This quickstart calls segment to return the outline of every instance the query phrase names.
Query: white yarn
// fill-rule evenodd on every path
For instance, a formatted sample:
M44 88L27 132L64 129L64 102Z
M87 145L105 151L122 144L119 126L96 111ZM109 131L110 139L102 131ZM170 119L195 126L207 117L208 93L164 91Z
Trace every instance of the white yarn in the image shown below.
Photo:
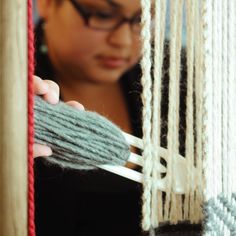
M227 167L226 163L228 158L227 157L228 129L227 125L228 115L228 106L227 99L226 99L228 95L227 82L227 74L228 54L228 42L227 37L228 33L227 14L227 4L226 4L222 2L222 10L223 16L222 21L222 31L223 29L222 36L223 36L222 41L222 92L222 96L223 98L222 103L223 105L222 110L222 114L224 114L222 118L222 135L223 139L222 148L222 162L225 163L222 167L223 171L222 176L222 184L223 192L227 192Z
M205 94L204 109L206 115L204 118L205 125L204 134L208 136L204 141L205 174L206 180L205 198L215 197L222 192L229 194L236 190L235 185L234 174L236 165L235 160L236 153L235 148L236 117L235 112L235 102L236 98L235 93L235 69L236 65L235 44L235 5L234 1L227 1L227 3L221 3L218 1L214 0L205 2L207 9L205 14L209 13L207 20L207 26L203 29L209 34L205 38L205 52L204 56L205 70L204 81L205 79L205 86L204 90Z
M217 27L215 27L216 29L216 44L217 52L216 50L214 51L219 53L214 55L218 58L218 59L216 71L218 79L218 83L217 90L215 93L214 97L216 101L215 105L213 109L217 111L213 114L218 114L216 118L218 124L218 128L215 132L215 149L214 149L218 154L217 163L216 161L217 170L216 181L221 183L222 184L217 184L218 188L217 189L217 193L222 193L223 191L222 176L223 175L222 170L223 160L222 156L223 152L223 136L222 138L223 128L222 123L223 121L222 116L223 118L223 113L222 100L224 99L222 96L223 79L222 79L224 75L222 74L223 70L222 71L223 65L223 57L217 55L222 55L224 54L223 47L223 16L222 5L220 1L216 1L217 8L216 23Z
M236 190L234 182L236 182L234 178L236 169L234 169L236 160L236 111L235 113L236 108L235 104L236 98L236 94L235 96L236 90L235 84L236 78L235 74L236 62L236 56L235 49L236 41L235 37L236 23L235 24L236 18L235 16L236 12L235 1L227 1L228 7L228 71L227 75L228 79L228 94L227 98L228 108L228 143L227 147L228 153L228 182L228 194Z
M142 52L142 58L141 63L142 73L141 83L143 87L142 97L143 107L143 139L144 147L142 155L144 159L143 168L143 207L142 209L143 213L143 217L142 226L144 230L149 230L151 223L151 196L152 182L151 178L152 166L152 156L151 133L151 118L152 112L151 114L152 105L151 107L152 98L151 85L152 87L151 72L151 16L150 12L151 6L151 2L148 0L141 0L142 12L142 23L143 27L141 33L141 38L143 43Z
M205 176L206 184L204 194L206 202L210 198L215 197L223 192L229 199L231 203L231 193L236 191L235 177L236 161L235 141L236 129L236 113L235 105L236 97L235 93L236 89L235 85L236 83L235 70L236 66L235 41L235 23L236 5L235 1L230 1L222 2L214 0L212 1L204 1L207 7L208 17L206 21L208 28L204 28L205 32L209 33L205 39L204 55L205 69L204 79L206 85L204 89L205 94L204 109L208 119L205 120L205 124L204 135L207 135L207 139L204 139ZM230 235L230 230L223 220L219 220L218 224L224 235ZM232 225L234 225L232 216L228 213L226 208L222 205L222 211L224 211L228 222L233 222ZM212 27L212 31L208 30Z
M232 68L232 91L236 91L236 76L235 69L234 65L236 64L236 20L236 1L232 1L230 8L232 12L231 13L230 19L232 20L232 27L229 28L232 29L232 35L231 39L232 39L231 43L233 44L232 47L232 59L233 61L231 62ZM235 137L236 129L236 110L234 107L234 102L236 99L236 94L235 92L231 95L233 96L231 101L232 103L232 109L230 109L232 113L232 127L231 132L232 136L231 143L231 157L232 159L231 172L230 172L233 177L234 175L234 170L236 170L236 157L235 159L236 153L236 135ZM232 183L232 192L236 192L236 181L233 181L233 179L231 179Z
M206 182L206 187L204 190L205 201L210 200L211 194L208 190L212 187L214 183L212 173L213 154L212 153L213 149L212 138L212 23L211 25L212 19L212 0L202 0L203 28L203 59L204 57L203 66L203 161L204 159L203 165Z
M176 143L179 148L179 124L180 92L180 76L182 75L181 70L181 57L182 41L183 15L183 11L184 1L179 1L179 3L176 10L177 12L177 19L176 25L177 23L176 36L177 40L176 41L176 52L172 52L176 54L176 80L177 84L176 97L176 107L178 108L176 112L177 116L176 115L176 120L178 135L177 143ZM178 220L183 220L183 200L181 195L177 195L172 193L172 199L170 211L170 222L176 224ZM169 173L173 175L177 172L179 172L176 167L175 163L173 167L175 171L171 173ZM175 162L177 158L176 153L173 153L172 158ZM179 151L178 149L177 154Z
M193 124L194 126L193 119L193 92L194 62L193 64L194 56L194 28L193 30L194 24L195 4L195 0L186 0L187 20L187 49L186 47L187 53L187 96L186 101L187 105L186 114L186 135L185 152L185 156L187 163L187 178L189 181L187 182L186 189L187 193L185 194L184 209L184 220L193 219L194 213L193 209L194 203L194 193L193 184L194 178L193 174L194 162L194 129Z
M167 177L167 183L165 204L164 213L164 220L169 220L173 223L177 224L176 205L176 197L172 190L173 180L173 176L176 171L175 165L176 155L179 151L179 88L179 77L180 69L181 31L180 32L181 27L177 27L182 25L182 17L183 1L171 1L170 12L171 21L170 36L170 63L169 74L170 78L169 85L169 100L168 123L168 132L167 136L168 148L168 154Z
M160 174L156 171L157 165L161 160L156 146L160 146L161 106L161 85L165 20L166 10L166 1L156 1L155 6L154 71L154 81L152 85L151 72L151 0L141 0L143 12L142 20L143 28L141 34L141 38L143 42L143 57L141 63L143 74L141 81L143 88L142 100L143 104L143 132L144 148L143 155L144 159L143 172L144 176L143 181L144 190L143 195L143 220L142 225L144 230L157 227L160 222L169 221L172 225L183 220L189 220L193 223L199 223L202 218L201 206L203 200L207 201L223 192L229 194L236 191L236 183L234 175L236 168L236 110L235 106L236 96L236 75L235 71L236 65L236 1L230 1L223 2L216 0L186 0L187 22L187 66L186 131L185 156L187 164L187 176L186 191L183 202L181 195L175 194L173 190L174 178L177 170L175 165L179 151L179 88L181 68L180 64L183 0L177 1L170 1L170 48L168 125L167 144L168 151L165 201L162 203L162 193L156 189L155 182L160 179ZM225 235L229 235L229 230L221 219L216 217L220 229ZM229 215L229 222L233 220Z
M212 99L212 111L215 111L212 113L213 125L212 131L213 155L213 160L212 170L213 186L211 186L211 190L214 196L216 196L222 192L222 188L221 179L221 170L222 166L221 159L221 142L222 144L221 135L221 99L222 101L221 92L221 80L222 78L219 70L220 64L220 59L219 55L221 55L221 47L219 37L220 39L222 32L222 28L218 26L220 26L221 21L220 16L218 10L218 5L217 1L213 1L212 8L212 58Z
M195 156L195 164L197 171L195 182L196 185L195 200L193 208L195 213L193 219L192 218L193 223L198 223L202 217L201 205L203 201L203 196L202 189L204 188L203 183L202 168L202 126L203 108L202 103L203 105L203 85L202 80L203 76L203 72L202 68L203 64L202 35L201 36L202 29L201 31L200 5L199 1L196 1L195 12L195 35L194 56L195 79L194 77L195 95L195 118L196 133Z
M161 83L162 77L163 55L164 42L165 30L166 8L166 1L156 1L154 6L155 12L154 19L155 23L154 34L154 70L153 75L154 79L153 88L153 109L152 132L152 143L153 147L157 147L160 146L160 137L161 117L160 112L161 114ZM158 152L158 148L153 148L153 165L152 182L153 180L152 187L152 208L151 206L152 212L152 227L157 228L159 221L163 221L163 211L162 192L158 191L155 184L157 180L161 178L160 173L157 172L157 166L160 162L160 156Z

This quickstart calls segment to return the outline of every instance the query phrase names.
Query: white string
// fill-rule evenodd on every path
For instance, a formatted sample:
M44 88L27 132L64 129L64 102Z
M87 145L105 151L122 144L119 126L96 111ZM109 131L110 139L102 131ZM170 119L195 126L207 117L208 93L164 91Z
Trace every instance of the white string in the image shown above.
M221 179L222 158L221 154L222 148L221 150L222 143L221 136L222 132L221 127L222 127L221 122L221 105L222 99L221 95L222 81L222 76L220 73L219 67L221 66L221 63L219 55L221 55L221 45L219 45L221 41L220 39L222 32L222 28L220 27L221 19L218 11L219 7L218 1L214 0L212 6L212 47L212 82L213 80L212 89L212 111L215 111L212 113L213 125L212 133L213 153L212 168L213 186L211 186L211 190L214 196L216 196L222 192L222 188Z
M236 63L235 56L235 3L227 0L227 4L214 0L205 2L207 8L205 14L207 25L205 25L205 52L204 56L205 64L205 72L204 77L205 81L204 96L204 109L205 115L204 119L205 125L204 133L205 137L204 144L205 171L206 181L205 196L207 200L211 197L215 197L222 191L229 194L234 190L233 186L235 185L234 181L235 163L235 122L236 120L234 99L236 99L235 94L235 67Z
M172 4L177 1L171 2L171 7L170 16L172 17L170 26L171 26L170 33L170 39L172 39L170 43L170 67L169 72L170 76L169 89L169 100L168 123L168 137L167 135L168 149L169 155L168 155L167 176L167 185L165 202L164 215L164 220L167 221L170 219L169 211L170 209L171 196L172 178L171 174L173 170L172 163L173 165L172 161L169 161L173 158L172 155L173 153L178 150L178 146L176 149L175 139L176 135L175 135L177 132L175 123L176 117L176 111L175 107L176 105L174 98L176 99L176 87L177 83L175 83L176 74L175 67L174 62L175 64L175 56L174 52L176 51L176 29L177 27L176 18L177 13L176 12L176 5Z
M236 10L236 1L232 1L229 7L231 12L230 13L230 17L231 23L230 30L232 30L232 34L230 37L230 43L232 43L231 53L232 57L233 61L232 59L230 66L232 79L231 77L231 89L232 93L231 94L231 98L230 111L232 112L231 117L231 126L232 124L230 131L231 141L231 145L230 154L232 162L231 164L231 168L230 175L233 177L236 169L236 157L235 159L236 153L236 112L235 105L234 101L236 101L236 92L235 94L236 88L236 75L235 71L236 57ZM232 177L231 180L232 192L236 192L236 181L234 181Z
M212 0L202 0L202 12L203 22L202 20L203 28L203 58L204 58L202 71L203 69L203 137L202 135L203 141L203 158L204 162L203 163L204 173L206 185L204 191L205 202L211 197L211 192L207 190L210 190L214 183L213 181L212 170L213 157L212 152L213 147L212 140L212 98L212 24L211 26L212 18Z
M161 85L165 20L166 8L166 1L156 1L155 7L154 76L154 82L152 88L151 70L151 34L150 29L151 23L151 0L141 0L143 12L142 20L143 28L141 35L143 43L141 67L143 71L142 81L143 91L142 97L143 105L143 137L144 149L143 154L144 160L143 173L144 177L143 182L144 189L143 198L143 220L142 224L144 231L158 226L159 222L168 221L172 224L176 224L180 220L189 220L193 223L199 223L202 217L201 206L203 199L206 201L222 192L229 194L236 189L236 182L234 176L236 165L236 110L235 106L236 96L236 45L235 41L236 35L236 1L223 2L215 0L186 0L187 20L187 69L186 130L185 157L188 165L187 172L188 177L186 186L183 212L181 195L176 195L173 190L176 167L176 159L179 152L179 99L180 73L181 69L180 62L183 0L179 1L170 1L171 6L170 19L170 38L169 97L167 147L167 168L165 201L162 203L162 193L156 189L155 182L160 178L160 174L156 171L160 160L159 149L154 147L160 147L161 106ZM222 221L219 221L219 226L226 235L230 232ZM152 104L152 90L153 88L153 107Z
M181 33L182 17L183 1L171 1L170 6L170 19L171 23L170 34L170 63L169 74L170 78L169 85L169 100L168 123L168 132L167 137L169 156L168 154L167 177L167 186L165 202L164 215L164 219L176 224L177 222L176 196L172 193L173 177L176 170L174 166L176 157L175 156L179 151L179 95L179 84L180 62L180 57Z
M235 144L236 124L236 113L235 105L236 97L235 93L236 89L236 79L235 75L236 61L235 46L236 48L235 37L235 23L236 5L235 1L230 1L222 2L214 0L212 1L203 1L205 5L205 23L207 23L204 28L205 37L204 52L205 69L204 78L205 82L204 93L204 109L206 116L204 116L205 129L203 129L205 137L204 142L204 162L206 185L204 193L206 201L210 198L215 197L222 192L228 197L229 202L232 201L230 194L236 190L235 178L236 158ZM230 231L223 220L219 220L218 224L224 235L231 235ZM224 207L221 211L225 211Z
M226 2L222 2L222 11L223 15L222 22L222 51L222 99L223 97L222 103L223 105L222 110L222 114L224 114L222 117L222 135L223 139L222 148L222 162L225 163L222 167L223 171L222 175L222 184L223 192L227 192L227 154L228 126L227 128L228 112L227 93L227 74L228 54L228 42L227 37L228 33L227 14L227 4L224 3Z
M195 157L196 169L198 170L195 182L196 184L196 191L194 207L195 214L193 218L193 223L199 223L200 219L202 219L202 212L200 207L203 201L203 196L202 189L204 188L203 184L202 167L202 125L203 109L202 105L203 99L202 101L203 96L202 87L203 86L202 81L203 76L202 71L203 56L202 43L201 31L202 32L200 21L201 23L200 6L199 1L196 1L195 12L195 46L194 51L195 56L194 60L195 74L194 82L195 88L195 112L196 120L195 118L196 130L196 140Z
M179 5L177 5L177 26L176 35L177 39L176 44L176 53L175 51L176 57L176 75L177 87L178 85L176 92L176 108L177 106L176 114L177 112L176 121L178 133L176 147L179 147L179 121L180 101L180 76L182 76L181 54L182 44L183 18L183 11L184 1L179 1ZM183 220L183 204L182 197L181 195L177 195L172 193L172 199L170 211L170 222L176 224L178 220ZM173 166L175 171L172 172L172 174L179 171L176 167L177 158L176 153L173 153L172 158L175 157L174 160L174 166Z
M143 215L142 226L144 230L149 230L151 223L151 191L152 183L151 179L152 165L152 156L151 133L151 113L152 105L151 107L152 98L152 94L151 89L152 85L151 76L151 16L150 12L151 8L151 0L141 0L142 12L142 24L141 39L143 43L142 52L141 66L142 70L142 74L141 83L143 87L143 91L141 96L143 105L143 140L144 146L142 155L144 159L143 170L142 168L143 174L143 205L142 209Z
M187 192L185 195L184 208L184 220L193 219L194 212L192 206L194 206L194 195L193 184L194 178L193 174L194 160L194 151L193 120L193 74L194 70L193 66L194 52L194 20L195 6L194 1L190 0L186 0L187 18L187 49L186 47L187 53L187 96L186 101L187 105L186 112L186 128L185 157L188 165L187 171L188 181L186 186Z
M166 1L155 1L155 12L154 19L155 23L154 36L155 36L154 41L154 71L153 78L154 76L153 93L153 110L152 131L152 143L153 147L160 147L160 138L161 116L161 87L162 73L164 46L165 27L166 11ZM159 165L160 161L160 154L157 148L153 148L153 170L152 177L153 181L152 188L152 227L156 228L158 226L159 222L163 220L163 211L162 192L158 191L155 186L155 182L157 182L161 177L157 170L157 166Z
M235 180L234 178L235 174L235 169L231 167L235 167L236 151L236 111L235 113L236 107L235 103L236 99L236 94L235 96L236 90L235 84L236 78L235 74L236 62L236 55L235 51L236 41L235 37L236 23L235 24L236 18L235 19L236 10L236 6L235 1L227 1L228 7L228 44L228 70L227 75L228 81L228 94L227 98L228 108L228 143L227 147L228 155L228 164L227 162L228 168L228 193L231 193L232 191L236 191L236 188L233 188Z
M214 32L215 42L214 52L217 62L215 63L216 69L213 71L215 71L215 75L213 77L216 83L217 83L215 88L214 99L215 103L213 108L215 117L215 122L217 125L217 129L215 126L214 131L214 139L215 137L214 144L214 155L215 159L218 158L215 162L216 169L215 174L215 182L217 186L217 194L221 194L223 190L222 186L222 164L223 166L222 159L223 161L222 154L222 118L223 115L222 110L222 91L221 93L222 87L222 57L217 55L222 55L222 42L222 35L223 31L222 26L222 12L221 5L220 1L215 1L216 9L214 10L218 13L214 15L216 16L214 21L216 25L213 27L215 28ZM217 183L221 183L221 184L217 184Z

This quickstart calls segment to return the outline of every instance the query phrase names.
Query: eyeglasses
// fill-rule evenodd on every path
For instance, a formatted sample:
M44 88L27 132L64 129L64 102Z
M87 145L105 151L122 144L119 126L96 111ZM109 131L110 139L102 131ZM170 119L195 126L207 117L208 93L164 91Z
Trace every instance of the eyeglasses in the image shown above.
M127 22L130 24L132 32L136 34L140 34L141 30L141 16L137 15L131 18L128 18L121 15L113 10L99 10L91 9L88 7L83 6L76 1L78 0L70 0L70 1L75 8L77 12L81 15L84 20L85 24L89 27L97 30L108 31L112 31L118 28L123 24Z

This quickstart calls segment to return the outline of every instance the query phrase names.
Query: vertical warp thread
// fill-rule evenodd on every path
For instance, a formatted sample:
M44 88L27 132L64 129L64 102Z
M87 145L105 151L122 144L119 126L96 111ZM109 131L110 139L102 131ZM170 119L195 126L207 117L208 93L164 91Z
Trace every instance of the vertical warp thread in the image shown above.
M171 223L177 224L176 196L173 192L173 176L177 170L175 168L175 163L176 157L179 151L179 95L179 86L180 58L181 44L179 40L181 41L181 33L180 31L181 27L177 27L182 16L181 12L183 7L183 1L171 1L170 12L171 19L170 40L170 64L169 75L170 79L169 84L169 98L168 121L168 130L167 139L168 145L167 174L166 195L164 213L164 220L168 221L169 219Z
M32 4L32 0L28 0L28 7L27 11L28 19L27 17L28 27L28 235L30 236L34 236L35 234L34 211L34 180L33 159L33 153L34 131L33 108L33 84L34 62L34 37L33 33Z
M229 172L233 175L235 174L233 174L236 169L236 157L235 159L236 153L236 139L235 135L236 131L236 110L234 105L234 101L236 101L236 92L235 94L236 88L236 75L235 71L236 59L236 12L236 1L232 1L229 6L230 10L230 16L229 20L231 20L231 24L230 29L232 29L231 35L230 38L229 43L232 43L232 51L231 49L232 60L230 65L231 71L230 75L232 76L231 81L231 98L230 111L232 112L231 117L231 126L232 124L230 131L231 141L231 145L230 154L232 162L231 167L231 171ZM236 181L234 181L232 177L231 180L231 184L233 193L234 192L236 192Z
M235 161L236 163L236 137L235 139L236 131L236 114L235 109L236 111L235 104L236 99L235 92L236 94L235 85L236 78L235 74L236 60L235 46L236 42L235 35L236 26L235 21L236 8L235 1L227 1L228 9L228 33L227 37L228 45L228 70L227 74L228 82L227 80L228 86L228 94L227 98L228 108L228 143L227 147L228 155L228 164L227 162L228 168L228 193L231 193L236 190L234 187L235 177L235 171L234 167L236 166Z
M212 1L203 1L204 17L204 21L206 24L204 28L204 57L205 69L204 78L205 82L204 91L204 130L203 130L205 137L203 141L204 149L204 171L206 183L206 189L204 193L206 201L211 197L216 198L219 193L223 192L224 196L230 203L232 200L231 192L236 190L234 187L235 157L235 128L236 119L234 101L235 103L235 87L236 79L234 71L236 63L235 60L235 17L236 6L234 1L228 1L220 4L219 1L214 0ZM231 235L229 227L225 222L225 219L221 219L214 215L214 219L223 235ZM219 209L227 215L227 220L231 221L234 219L227 212L227 207L217 202Z
M212 168L213 186L211 186L214 196L216 196L220 193L222 189L221 180L221 175L220 177L221 172L220 170L222 167L221 158L222 160L221 153L221 125L220 121L221 113L221 83L222 78L218 70L220 59L221 58L217 56L221 53L220 51L219 40L221 33L221 28L217 26L221 23L220 22L217 1L214 0L212 6L212 64L212 111L214 111L212 114L213 124L212 135L213 151Z
M219 112L218 119L220 130L219 134L220 136L219 142L218 142L220 147L219 152L220 157L219 158L219 162L218 171L217 176L218 174L218 180L216 180L221 182L219 186L219 190L221 194L223 190L222 181L223 173L222 174L223 156L222 158L223 152L223 144L222 146L223 140L223 134L222 136L223 130L223 125L222 127L223 118L222 120L223 114L223 99L222 95L223 81L222 66L223 62L223 58L222 56L218 56L218 63L217 67L218 71L218 75L220 78L219 83L219 87L216 96L219 97L218 104ZM223 41L222 43L223 37L223 30L222 26L223 22L223 17L222 12L223 14L221 3L220 1L217 1L217 8L218 14L217 25L219 30L218 31L218 46L219 54L217 55L221 55L225 52L222 51L223 45Z
M176 136L173 136L177 133L176 128L174 123L176 118L175 119L176 115L175 101L173 98L177 99L176 98L176 86L175 82L176 77L175 64L176 59L175 61L176 42L175 44L176 38L176 6L172 0L170 8L171 10L169 15L173 17L170 20L170 28L171 26L170 33L170 62L169 75L170 79L169 84L169 97L168 120L168 132L167 136L168 158L167 173L166 180L167 178L166 185L166 194L164 210L164 220L167 221L169 220L170 203L171 199L172 182L172 178L171 173L173 173L172 162L173 154L176 150L174 141L175 141Z
M227 152L227 159L226 164L225 162L227 172L226 177L226 192L228 193L231 191L230 186L230 151L229 151L231 147L230 146L231 141L230 138L230 95L231 97L230 90L231 92L230 83L230 74L231 72L230 67L230 63L232 59L230 49L231 49L230 40L230 34L231 36L230 29L230 25L231 25L229 17L230 17L229 1L228 0L226 4L227 6L227 29L228 27L227 36L227 73L226 78L227 78L226 82L227 86L227 98L226 96L227 103L227 108L228 106L227 113L227 131L228 129L227 136L228 134L226 146Z
M202 31L200 21L201 21L200 12L200 6L199 1L196 1L195 12L195 40L194 51L195 49L194 56L194 64L195 74L194 78L195 92L194 94L195 98L195 112L196 136L195 159L195 165L197 170L195 183L196 187L194 207L195 215L193 221L194 223L198 223L201 218L202 220L202 215L201 206L203 202L203 196L202 191L204 187L203 185L202 170L202 119L203 113L202 100L203 92L202 94L203 79L202 68L203 64L202 47L202 40L201 33Z
M149 230L151 225L151 188L152 183L151 179L152 165L152 156L151 133L151 110L152 94L151 87L152 89L151 70L151 16L150 12L151 8L151 1L147 0L141 0L142 16L141 25L142 23L141 39L143 43L141 64L142 72L141 82L143 89L141 97L142 98L143 108L142 114L143 120L143 139L144 147L142 155L144 159L142 173L143 171L143 205L142 209L143 215L142 226L144 230Z
M184 200L184 220L191 219L191 223L194 216L194 207L193 209L194 203L194 180L195 178L193 170L194 164L194 144L193 109L193 85L194 69L193 65L194 61L194 16L195 11L194 10L196 6L192 0L186 0L187 18L187 46L186 51L187 49L187 92L186 107L187 105L186 112L186 133L185 152L185 156L187 164L187 175L186 192Z
M216 174L215 179L216 183L220 183L221 181L221 184L216 184L217 186L217 194L222 193L223 188L222 187L222 132L222 93L221 94L222 87L222 79L223 81L222 74L222 57L217 55L222 55L222 14L221 5L219 1L215 2L217 14L215 14L216 19L214 21L216 25L215 27L214 25L216 38L214 36L216 42L214 51L216 59L215 66L216 66L215 70L217 74L213 77L215 81L216 85L214 95L214 110L215 118L217 126L217 129L214 129L215 134L214 135L215 140L214 143L214 149L215 153L214 155L215 159L217 156L217 161L215 162L216 166Z
M157 167L160 162L160 155L158 151L158 147L160 146L161 112L161 97L162 71L164 54L164 44L165 30L166 8L166 1L155 1L155 17L154 19L155 23L154 37L155 35L154 42L154 70L153 75L154 79L153 90L153 109L152 132L153 157L153 170L152 177L153 175L152 192L152 225L154 228L158 226L159 222L163 220L163 211L162 192L157 190L155 183L161 179L161 174L157 172Z
M212 0L202 0L201 12L202 14L202 24L203 32L202 30L203 44L203 77L203 133L202 137L203 151L203 162L204 176L204 180L206 184L204 191L204 200L207 201L212 195L211 189L213 184L212 169L213 160L212 149L213 148L212 141L212 116L211 118L212 110L211 106L212 104Z
M222 73L222 103L223 105L222 110L222 114L224 114L222 117L222 184L223 192L227 192L227 153L228 133L227 121L228 119L228 114L227 91L228 93L227 84L227 75L228 55L228 42L227 37L228 33L227 14L227 4L224 3L226 2L222 2L222 15L223 13L222 22Z
M179 118L180 112L180 89L182 85L180 83L180 76L182 76L181 69L181 57L182 45L183 19L183 13L184 1L179 1L177 6L176 12L177 10L176 28L177 26L176 35L177 40L176 43L176 53L175 51L176 57L176 82L178 87L176 91L176 111L177 117L176 115L176 120L178 135L179 135L180 126L179 128L180 120L180 116ZM183 220L183 206L182 195L172 193L172 200L170 212L170 218L172 222L173 223L177 223L177 220ZM179 148L179 142L180 140L178 136L176 136L177 140L176 146ZM177 158L179 157L175 156L174 161L174 163ZM174 168L176 172L177 170L174 164Z

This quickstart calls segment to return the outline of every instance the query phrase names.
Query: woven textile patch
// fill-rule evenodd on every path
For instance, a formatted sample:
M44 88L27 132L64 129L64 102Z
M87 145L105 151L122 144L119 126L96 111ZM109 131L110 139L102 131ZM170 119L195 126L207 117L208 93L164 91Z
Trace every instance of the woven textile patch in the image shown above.
M204 211L205 217L204 226L204 230L207 235L212 235L221 236L225 235L236 236L236 193L234 193L230 195L220 194L217 198L213 198L208 201L208 202L204 204Z

